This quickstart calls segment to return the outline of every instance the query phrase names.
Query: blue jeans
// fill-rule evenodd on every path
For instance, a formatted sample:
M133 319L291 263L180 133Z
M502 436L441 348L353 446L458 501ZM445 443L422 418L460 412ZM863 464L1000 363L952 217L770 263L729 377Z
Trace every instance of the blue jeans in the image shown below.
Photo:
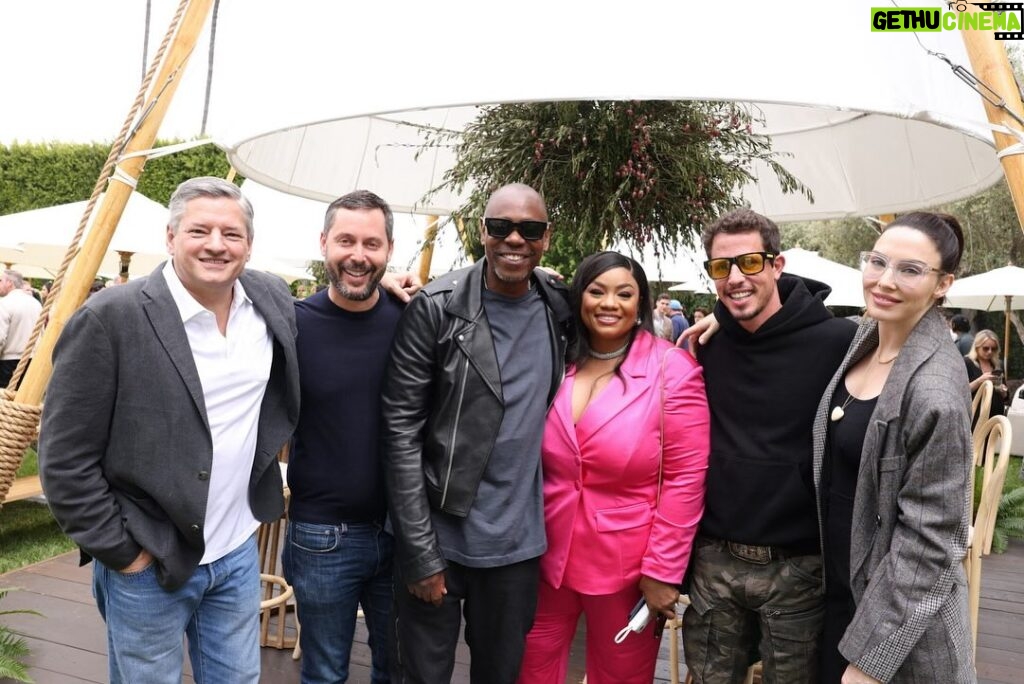
M289 521L282 558L285 579L294 589L301 628L302 666L301 681L306 684L346 681L358 607L362 605L368 630L372 661L371 681L375 684L389 683L387 656L387 639L392 599L392 570L393 538L377 523L326 525Z
M157 583L155 564L135 573L123 574L94 561L93 589L99 610L107 625L110 679L111 684L145 682L149 684L180 684L184 657L182 634L187 635L194 680L199 684L226 684L257 683L260 676L259 629L260 584L255 534L227 556L198 568L182 587L169 592Z

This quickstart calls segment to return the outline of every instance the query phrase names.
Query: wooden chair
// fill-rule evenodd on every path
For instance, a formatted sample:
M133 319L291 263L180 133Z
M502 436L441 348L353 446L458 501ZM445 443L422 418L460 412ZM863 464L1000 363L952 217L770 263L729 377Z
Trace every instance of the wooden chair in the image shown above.
M296 647L297 637L286 636L286 618L289 611L294 612L294 592L282 576L279 565L282 535L282 526L286 521L290 493L286 483L284 487L285 513L277 520L261 525L257 534L260 574L262 587L261 608L260 645L283 649L291 649ZM287 483L286 476L288 449L286 445L278 456L283 481ZM269 634L272 620L275 628L274 635Z
M989 418L993 388L991 381L985 381L974 395L972 402L972 462L975 467L980 466L984 457L985 443L987 439L987 432L985 428ZM973 497L975 471L972 467L970 474L970 486L969 490Z
M982 485L978 508L970 530L967 554L963 562L967 573L969 609L972 641L976 653L977 648L978 616L980 603L982 557L990 553L998 508L1009 463L1012 429L1008 420L1003 416L994 416L986 420L975 439L975 464L982 467ZM974 467L972 467L972 493Z
M974 435L977 436L981 428L986 422L990 416L991 410L991 403L994 389L992 381L986 380L978 389L974 394L972 401L972 414L971 423Z

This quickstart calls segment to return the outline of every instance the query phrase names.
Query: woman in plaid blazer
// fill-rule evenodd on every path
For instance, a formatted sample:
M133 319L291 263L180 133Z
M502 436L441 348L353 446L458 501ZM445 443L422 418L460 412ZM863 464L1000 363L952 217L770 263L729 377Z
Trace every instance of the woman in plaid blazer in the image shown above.
M861 254L866 314L848 353L823 396L814 430L814 471L826 572L826 622L822 655L822 682L975 682L968 625L966 578L961 563L966 549L970 509L967 487L971 459L970 404L965 367L936 308L952 283L962 253L963 233L954 217L920 212L901 217L887 227L870 251Z

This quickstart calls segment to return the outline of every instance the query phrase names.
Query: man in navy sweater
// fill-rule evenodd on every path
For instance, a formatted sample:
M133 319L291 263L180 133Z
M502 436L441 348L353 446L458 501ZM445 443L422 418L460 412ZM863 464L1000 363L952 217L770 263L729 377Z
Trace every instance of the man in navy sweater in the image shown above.
M362 604L368 629L372 660L372 683L388 682L387 635L392 599L392 536L384 530L386 502L380 462L378 426L381 390L388 354L404 305L380 287L393 246L393 215L383 199L368 191L354 191L334 201L327 210L320 244L331 286L296 304L297 341L301 394L301 412L287 471L291 497L283 560L285 579L294 587L302 630L302 683L346 681L357 610Z

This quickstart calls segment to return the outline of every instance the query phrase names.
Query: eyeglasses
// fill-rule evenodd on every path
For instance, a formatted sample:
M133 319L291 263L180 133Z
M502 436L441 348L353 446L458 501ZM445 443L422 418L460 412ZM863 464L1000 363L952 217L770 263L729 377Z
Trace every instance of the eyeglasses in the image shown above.
M501 218L484 218L483 222L488 235L494 238L501 239L507 238L515 229L525 240L534 241L542 239L549 226L548 222L532 220L528 220L517 222Z
M942 275L944 271L934 268L923 262L911 260L903 260L891 263L889 257L881 253L870 251L860 253L860 268L865 278L874 281L881 279L886 270L892 269L893 277L898 285L909 288L913 288L927 275L933 272Z
M710 259L704 262L705 270L712 279L717 280L726 278L730 275L732 264L736 265L743 275L755 275L763 271L767 262L773 260L777 255L773 253L763 252L751 252L732 257L727 257Z
M994 346L979 346L978 349L982 351L998 351L998 347Z

